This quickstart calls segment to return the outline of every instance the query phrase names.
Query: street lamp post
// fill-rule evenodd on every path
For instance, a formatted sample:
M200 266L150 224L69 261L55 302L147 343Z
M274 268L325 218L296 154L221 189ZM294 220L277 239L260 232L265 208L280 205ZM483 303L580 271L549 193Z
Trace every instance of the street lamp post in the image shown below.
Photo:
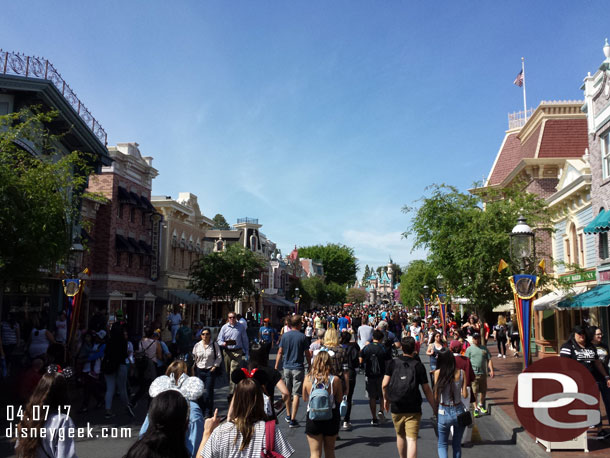
M424 320L427 320L429 315L430 297L430 289L428 285L424 285L423 288L424 311Z
M254 292L255 298L254 317L254 321L257 321L258 317L259 301L261 292L260 287L261 282L258 278L254 280L254 286L255 290Z
M535 234L522 215L518 217L517 224L510 233L510 254L512 261L518 263L520 275L514 275L511 280L516 302L511 308L511 320L515 316L519 324L520 335L524 360L524 370L531 364L532 353L536 349L531 347L532 323L532 301L536 294L538 279L534 274L536 257Z
M439 312L441 320L442 330L444 336L446 332L446 313L447 297L445 293L446 285L445 279L442 274L439 274L436 279L438 293L437 295L439 303Z
M519 263L519 269L522 274L531 268L532 262L535 256L535 239L534 232L528 224L523 216L519 216L517 224L512 230L510 234L510 251L511 259Z

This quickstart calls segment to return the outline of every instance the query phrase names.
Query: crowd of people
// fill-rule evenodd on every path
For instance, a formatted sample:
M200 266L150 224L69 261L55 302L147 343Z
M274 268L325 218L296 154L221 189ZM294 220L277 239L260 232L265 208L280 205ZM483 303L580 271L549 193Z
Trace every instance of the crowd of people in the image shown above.
M301 402L307 407L304 428L311 458L335 457L335 443L341 431L350 431L353 400L358 376L363 376L372 427L391 420L394 426L399 457L416 457L424 396L433 410L439 457L447 457L450 441L454 457L461 457L461 443L472 430L472 418L487 414L486 399L488 379L495 376L493 361L485 342L493 336L498 347L498 357L504 359L516 325L502 316L492 328L473 314L461 325L450 316L443 327L437 315L425 317L387 306L308 312L287 316L279 332L265 317L255 338L248 338L248 323L234 311L228 314L226 323L216 333L209 327L188 328L177 310L169 315L163 330L152 325L138 342L131 342L120 314L110 328L104 326L83 332L76 347L68 349L66 327L57 326L54 333L34 322L26 350L31 367L22 374L22 399L27 413L39 405L69 405L68 383L82 387L80 412L85 413L92 407L91 397L108 419L120 412L133 417L136 404L146 402L149 408L137 440L128 451L126 457L251 457L274 451L288 458L295 450L275 424L283 419L291 429L302 427L296 416ZM610 377L608 373L608 351L601 343L601 328L577 326L559 355L580 361L594 375L607 410L610 406ZM75 457L74 443L68 440L60 443L55 439L36 438L16 441L16 451L19 457ZM2 338L1 355L9 362L15 344L19 342L20 327L11 317L1 325ZM45 421L23 420L17 428L73 428L72 419L60 410ZM215 406L215 390L220 377L228 377L228 410L223 420ZM430 358L427 370L419 357L423 351ZM518 338L509 345L518 356ZM278 351L272 364L269 357L275 347ZM599 439L608 436L600 426Z

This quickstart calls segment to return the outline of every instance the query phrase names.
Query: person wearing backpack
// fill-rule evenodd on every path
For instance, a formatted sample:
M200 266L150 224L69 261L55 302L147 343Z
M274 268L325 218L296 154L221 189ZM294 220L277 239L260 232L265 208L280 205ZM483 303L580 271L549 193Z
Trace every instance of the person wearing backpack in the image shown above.
M433 413L438 410L431 390L429 386L425 366L411 355L415 353L416 343L414 337L407 337L401 340L403 355L390 361L386 368L382 384L385 411L391 411L397 438L397 447L400 458L415 458L417 454L417 440L422 413L421 405L422 399L420 391L420 386L432 408Z
M497 344L498 352L498 358L506 358L506 349L507 333L506 320L504 316L500 315L498 318L498 323L494 326L495 338Z
M385 372L386 361L391 359L382 343L384 335L382 331L375 329L372 336L373 341L362 349L360 353L360 363L365 369L365 385L369 400L369 404L372 417L371 425L378 426L379 422L378 415L381 419L385 418L383 414L384 402L382 387L382 383ZM379 400L379 413L376 413L377 400Z
M339 407L343 395L342 384L340 378L331 374L331 357L328 350L322 349L313 360L310 373L305 379L303 386L303 399L307 404L306 433L311 457L321 457L323 451L326 458L335 458L335 444L340 424L340 416Z

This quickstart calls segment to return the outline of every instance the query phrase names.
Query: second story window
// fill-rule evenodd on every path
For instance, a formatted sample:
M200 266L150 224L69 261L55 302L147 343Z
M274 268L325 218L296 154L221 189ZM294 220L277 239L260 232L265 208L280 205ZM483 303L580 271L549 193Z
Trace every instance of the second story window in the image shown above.
M601 148L602 168L603 178L605 179L610 177L610 131L608 131L600 137Z
M608 232L604 232L599 234L599 255L600 259L604 260L608 258L609 251L608 248Z
M117 215L119 219L122 219L123 217L124 204L119 204L119 206L117 208Z
M136 209L132 207L130 210L130 222L134 223L136 218Z

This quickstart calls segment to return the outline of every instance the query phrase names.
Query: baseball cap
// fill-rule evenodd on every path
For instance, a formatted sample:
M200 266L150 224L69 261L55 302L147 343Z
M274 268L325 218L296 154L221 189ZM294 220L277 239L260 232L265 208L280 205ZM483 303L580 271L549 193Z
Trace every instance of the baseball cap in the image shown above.
M264 317L263 322L267 322L266 323L270 321L269 318L265 318Z
M449 349L453 352L457 352L461 351L462 347L462 343L461 342L457 340L454 340L450 342Z

